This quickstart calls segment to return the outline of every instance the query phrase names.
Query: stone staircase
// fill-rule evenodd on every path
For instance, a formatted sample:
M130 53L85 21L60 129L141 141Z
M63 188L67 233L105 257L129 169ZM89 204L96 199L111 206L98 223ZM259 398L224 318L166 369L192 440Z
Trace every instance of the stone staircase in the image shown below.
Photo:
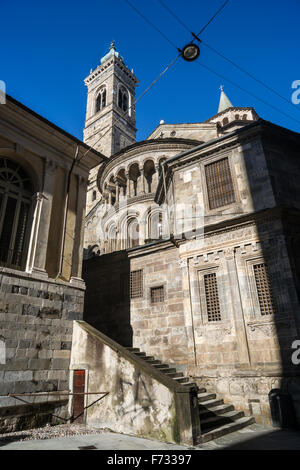
M217 398L216 394L208 392L203 388L198 388L198 401L200 421L201 431L201 439L199 443L207 442L243 428L255 422L253 417L245 416L243 411L235 411L233 404L224 404L223 399ZM179 383L184 386L197 385L189 380L190 378L179 372L175 368L156 359L152 356L148 356L137 348L127 347L126 349L158 370Z

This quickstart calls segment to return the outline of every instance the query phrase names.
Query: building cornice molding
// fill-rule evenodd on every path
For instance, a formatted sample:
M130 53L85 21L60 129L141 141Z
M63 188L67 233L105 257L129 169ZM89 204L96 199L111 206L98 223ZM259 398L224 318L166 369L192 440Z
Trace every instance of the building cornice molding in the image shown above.
M130 78L135 85L140 82L139 81L135 76L129 69L125 64L122 59L120 59L115 56L113 56L102 64L101 64L84 79L84 81L86 85L92 81L99 75L103 72L109 69L110 66L114 64L129 78Z
M79 146L79 158L88 151L88 156L79 163L82 168L86 166L90 169L107 159L104 155L90 147L83 142L57 126L10 96L7 96L7 101L5 105L1 105L0 110L0 119L1 127L6 134L18 144L32 152L40 156L47 156L51 158L54 154L59 158L63 158L70 162L73 160L77 146ZM40 155L42 147L44 154ZM20 141L18 143L18 135Z

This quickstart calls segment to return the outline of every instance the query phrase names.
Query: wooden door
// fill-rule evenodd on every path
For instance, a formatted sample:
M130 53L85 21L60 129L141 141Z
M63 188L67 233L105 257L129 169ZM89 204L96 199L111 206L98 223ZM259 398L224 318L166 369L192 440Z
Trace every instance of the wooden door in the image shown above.
M85 388L85 370L74 370L73 381L73 393L76 395L73 395L73 414L74 422L79 423L84 423L84 400L85 394L84 396Z

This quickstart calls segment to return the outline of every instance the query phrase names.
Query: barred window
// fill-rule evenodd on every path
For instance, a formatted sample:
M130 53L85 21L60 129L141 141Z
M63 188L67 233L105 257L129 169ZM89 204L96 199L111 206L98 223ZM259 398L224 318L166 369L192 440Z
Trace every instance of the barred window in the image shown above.
M205 295L206 299L207 311L208 321L221 321L221 315L219 302L218 289L217 284L216 273L205 274L204 277Z
M235 202L235 197L232 179L230 169L228 158L225 158L212 163L205 166L205 172L208 195L210 209L213 209L227 205L231 203Z
M0 161L0 265L24 270L26 261L27 251L26 241L29 229L29 213L32 200L33 190L31 179L25 170L16 162L1 156Z
M269 315L274 313L275 311L273 299L270 282L267 266L264 262L260 264L253 265L256 286L257 290L258 298L260 307L261 315Z
M157 303L164 302L164 286L159 286L157 287L152 287L150 291L151 295L151 304L155 304Z
M139 298L143 296L143 270L135 270L137 271L132 271L130 274L130 298Z

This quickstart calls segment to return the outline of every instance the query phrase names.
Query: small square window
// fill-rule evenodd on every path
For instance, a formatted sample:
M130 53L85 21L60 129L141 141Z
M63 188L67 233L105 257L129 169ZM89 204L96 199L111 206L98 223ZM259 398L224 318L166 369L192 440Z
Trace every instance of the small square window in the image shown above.
M157 287L152 287L150 291L151 297L151 304L155 304L157 303L164 302L164 286L159 286Z

